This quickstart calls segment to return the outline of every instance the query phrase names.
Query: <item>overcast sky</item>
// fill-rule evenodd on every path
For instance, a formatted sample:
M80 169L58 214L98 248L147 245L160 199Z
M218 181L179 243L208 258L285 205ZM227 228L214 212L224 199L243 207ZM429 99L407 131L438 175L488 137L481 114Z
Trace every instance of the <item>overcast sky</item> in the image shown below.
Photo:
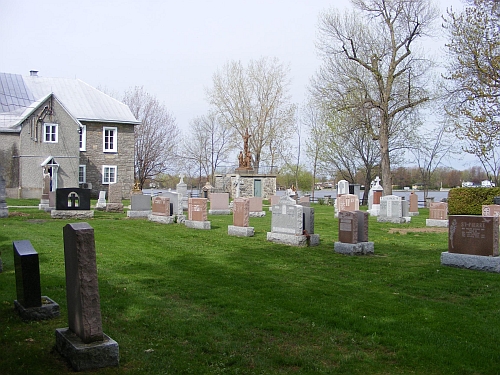
M145 90L159 99L177 119L177 124L186 133L190 120L208 112L205 89L211 86L213 73L229 61L239 60L246 64L249 60L264 57L276 57L282 62L290 66L292 84L291 91L293 101L300 104L306 99L308 82L320 64L315 48L319 13L334 7L342 9L351 7L349 0L202 0L166 1L156 0L83 0L79 1L57 0L0 0L0 37L2 41L2 52L0 56L0 72L28 75L30 70L38 70L40 76L78 78L95 87L100 87L120 94L130 87L143 85ZM446 7L462 8L461 0L443 0L436 2L444 14ZM436 51L444 40L433 40L432 44Z

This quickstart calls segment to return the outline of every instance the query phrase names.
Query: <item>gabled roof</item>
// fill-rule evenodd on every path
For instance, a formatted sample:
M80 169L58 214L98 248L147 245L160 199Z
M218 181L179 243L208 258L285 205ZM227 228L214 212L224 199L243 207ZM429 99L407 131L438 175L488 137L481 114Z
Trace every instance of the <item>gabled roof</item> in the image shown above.
M70 115L79 121L87 121L117 123L122 123L134 125L140 123L133 115L128 106L109 96L78 79L54 78L35 76L24 77L16 74L0 73L0 131L18 131L27 114L40 105L40 101L54 93Z

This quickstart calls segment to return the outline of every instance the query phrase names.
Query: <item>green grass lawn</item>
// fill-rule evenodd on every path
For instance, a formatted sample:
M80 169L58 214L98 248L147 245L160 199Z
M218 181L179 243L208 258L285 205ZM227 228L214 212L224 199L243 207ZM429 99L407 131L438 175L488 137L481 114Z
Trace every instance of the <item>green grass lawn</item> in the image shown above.
M353 257L333 253L333 242L337 239L338 223L333 214L333 207L316 205L315 230L321 237L321 245L311 248L297 248L266 242L266 232L270 230L271 217L251 218L249 224L255 228L255 236L250 238L228 237L227 226L232 223L232 216L209 216L213 228L209 231L190 229L178 224L164 225L141 219L128 219L125 214L98 212L88 222L94 229L104 332L120 344L120 367L98 370L99 374L465 374L500 374L500 352L496 346L500 341L500 275L440 266L440 253L447 250L447 232L432 233L417 230L424 227L428 212L425 208L408 224L377 223L376 218L370 217L369 239L375 243L375 256ZM0 219L0 249L5 271L0 274L0 374L61 374L73 372L55 350L55 329L67 326L62 228L70 221L51 219L48 213L31 208L9 208L9 218ZM39 254L42 292L60 304L62 317L54 320L27 323L20 320L13 307L16 294L12 242L16 240L29 240ZM24 201L9 200L8 205L32 206Z

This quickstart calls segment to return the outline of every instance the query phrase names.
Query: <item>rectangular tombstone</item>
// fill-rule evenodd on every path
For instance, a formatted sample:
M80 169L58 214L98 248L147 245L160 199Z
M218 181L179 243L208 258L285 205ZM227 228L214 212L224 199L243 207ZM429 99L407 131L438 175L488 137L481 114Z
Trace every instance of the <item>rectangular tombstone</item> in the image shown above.
M444 202L432 202L431 204L430 202L429 213L429 219L442 220L446 220L447 216L448 208L448 204Z
M482 205L482 216L500 216L500 205Z
M131 196L131 210L134 211L150 211L151 209L151 195L135 194Z
M16 285L17 300L24 308L39 307L42 305L41 298L40 273L39 268L39 259L38 254L32 246L29 240L13 241L14 258Z
M402 205L402 198L398 196L392 195L388 195L380 198L380 212L379 217L381 218L385 217L390 218L402 218L403 210Z
M277 195L274 195L270 196L270 205L273 206L279 204L280 198L281 197Z
M356 212L348 211L340 211L338 215L339 223L339 242L345 243L349 243L353 244L358 243L358 216Z
M272 207L272 217L271 232L296 235L303 235L303 211L304 207L296 204L295 200L287 196L282 196L278 204Z
M55 191L51 191L50 193L49 191L49 207L54 208L56 207L56 193Z
M69 329L73 332L86 344L103 340L103 336L97 273L96 256L94 236L94 229L87 223L83 222L81 223L67 224L63 229L67 304Z
M338 212L343 211L351 211L351 212L359 210L359 197L355 195L351 194L345 194L337 198L337 208Z
M116 183L112 184L108 184L108 202L111 203L122 203L122 199L123 195L122 190L122 183Z
M453 253L487 256L499 256L499 244L498 240L499 228L499 217L487 217L471 215L451 215L448 217L449 223L449 235L448 252Z
M210 209L213 210L229 210L229 193L210 193Z
M250 197L249 200L249 211L252 212L260 212L263 210L262 205L262 197Z
M307 206L303 206L303 230L308 234L314 234L314 208Z
M188 220L193 221L207 221L207 198L189 198L188 203Z
M169 198L170 202L170 211L171 215L182 215L183 213L182 200L182 196L180 193L169 191L165 192L164 192L159 195L165 197Z
M303 196L299 198L299 200L298 204L299 204L306 207L310 206L310 197L308 196Z
M167 197L161 196L157 196L152 199L152 213L153 215L164 216L171 216L170 209L170 199Z
M338 197L345 194L349 194L349 182L345 180L340 180L337 185L337 197Z
M90 210L90 189L72 188L57 188L56 191L56 210Z
M402 216L404 217L408 217L410 215L409 210L409 202L403 199L402 202Z
M413 192L411 192L409 199L409 204L410 204L409 208L409 212L418 212L418 195Z
M368 225L369 213L364 211L356 211L357 216L358 220L358 242L368 242Z
M233 225L239 227L249 227L250 205L250 199L242 198L236 198L233 202Z

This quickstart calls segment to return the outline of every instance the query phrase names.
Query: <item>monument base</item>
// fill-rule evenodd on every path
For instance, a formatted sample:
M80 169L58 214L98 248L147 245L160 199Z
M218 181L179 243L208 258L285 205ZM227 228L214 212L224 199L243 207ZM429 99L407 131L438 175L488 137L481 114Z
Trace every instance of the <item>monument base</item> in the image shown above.
M387 217L382 217L378 216L377 218L377 222L383 222L397 224L401 224L406 223L411 221L411 217L399 217L395 218Z
M127 217L132 218L148 218L150 214L151 216L152 211L151 210L137 211L130 210L128 211L127 212Z
M209 210L208 214L209 213L211 215L229 215L231 214L231 210L229 209L225 210Z
M452 253L446 252L441 252L441 264L443 265L460 268L489 272L500 273L500 257L486 256L463 254Z
M254 227L241 227L232 225L228 225L228 235L233 236L246 237L250 237L254 236Z
M281 233L271 232L267 232L267 240L276 243L282 244L299 247L317 246L319 243L319 234L312 234L307 236L305 235L297 235Z
M86 344L73 332L68 328L56 329L56 349L71 365L75 371L84 371L107 367L117 367L119 364L119 350L118 343L103 333L104 340Z
M409 212L409 216L418 216L419 214L418 210L417 212Z
M55 219L86 219L93 218L94 216L94 211L92 210L51 210L51 217Z
M44 199L43 197L40 201L39 208L39 210L45 210L45 212L50 205L49 200L50 199Z
M55 318L60 316L60 309L57 303L46 296L41 296L42 304L40 307L34 307L26 308L20 304L17 300L14 301L14 305L15 309L18 313L22 320L29 321L46 320Z
M106 208L107 204L105 203L101 203L97 202L95 206L95 210L102 211L106 211Z
M184 224L185 224L186 227L194 229L210 230L211 228L211 222L209 221L201 221L185 220Z
M121 203L107 203L106 208L106 212L121 213L123 213L123 204Z
M8 216L8 208L0 208L0 218L7 218Z
M426 219L426 226L431 227L448 227L448 219Z
M154 222L156 222L164 224L170 224L174 223L175 217L173 216L167 216L155 215L151 214L148 216L148 220Z
M186 215L182 214L178 214L180 215L175 215L174 223L175 222L180 224L184 224L186 220Z
M374 255L374 242L361 242L353 244L349 243L335 242L334 245L334 251L341 254L348 255Z
M250 211L249 214L250 217L262 217L266 216L266 212L264 211Z
M380 213L380 204L373 204L371 209L367 210L367 211L371 216L375 216L378 217Z

